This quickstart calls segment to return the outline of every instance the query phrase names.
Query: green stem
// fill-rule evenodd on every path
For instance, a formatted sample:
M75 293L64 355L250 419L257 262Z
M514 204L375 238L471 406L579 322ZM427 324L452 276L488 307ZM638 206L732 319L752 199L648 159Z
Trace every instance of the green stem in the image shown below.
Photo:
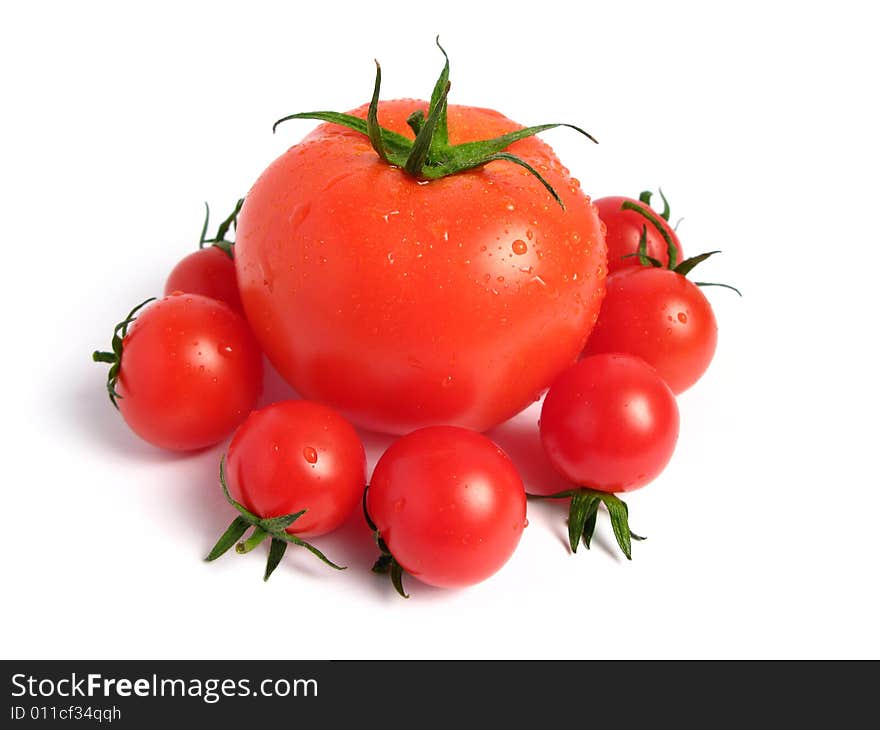
M256 526L250 537L243 542L239 542L236 546L236 553L243 554L251 551L259 545L270 536L270 533L258 526Z
M366 120L347 114L325 111L307 112L288 115L275 122L273 132L283 122L294 119L314 119L346 127L366 136L381 160L402 170L419 181L429 181L461 173L497 160L507 161L521 166L538 179L558 204L564 208L561 198L546 179L526 161L504 151L513 143L552 128L564 126L574 129L594 142L595 138L578 126L567 124L547 124L519 129L495 138L454 145L449 144L448 127L449 59L437 38L437 45L445 59L444 67L433 88L427 116L419 110L409 115L406 122L416 135L414 140L382 127L378 123L378 108L381 79L381 69L377 61L373 92Z
M625 199L621 206L621 210L630 210L649 220L664 240L666 244L669 263L667 268L674 269L677 262L677 248L661 219L650 210L639 204Z

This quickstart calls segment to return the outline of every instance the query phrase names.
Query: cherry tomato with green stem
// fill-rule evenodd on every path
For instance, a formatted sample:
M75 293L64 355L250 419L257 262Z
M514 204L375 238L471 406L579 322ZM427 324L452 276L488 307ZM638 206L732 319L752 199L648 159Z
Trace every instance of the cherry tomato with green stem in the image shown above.
M399 594L406 597L401 576L406 572L423 582L437 587L463 587L481 582L499 570L511 556L519 541L526 523L526 499L522 481L515 467L502 449L482 434L461 427L433 426L415 431L395 441L380 458L373 473L364 501L365 514L382 553L372 570L390 573L392 581Z
M198 450L218 443L229 435L247 416L262 391L263 364L260 349L245 320L224 303L200 295L177 293L146 306L150 300L137 307L114 329L110 351L93 353L92 360L110 364L107 387L110 398L129 427L143 439L159 447L176 451Z
M631 559L631 538L640 539L629 530L627 506L614 494L642 487L659 475L672 456L679 433L679 413L674 394L656 371L639 358L625 354L602 354L583 358L553 382L543 402L539 424L541 440L549 462L573 485L572 489L547 495L529 495L539 498L570 497L569 538L573 553L581 540L589 548L600 503L605 505L610 515L616 539L627 558Z
M288 543L304 547L333 568L341 568L303 539L322 535L337 529L360 503L365 485L366 460L364 447L355 429L336 411L320 403L288 399L253 412L237 430L221 463L221 483L227 500L240 513L208 555L207 560L214 560L235 545L238 553L248 552L269 538L270 546L264 580L268 579L282 559ZM253 527L253 533L243 540L244 533Z
M244 314L236 278L234 259L234 243L225 239L230 227L236 225L238 214L244 201L240 198L232 212L220 225L214 238L206 238L210 212L205 202L205 218L200 238L199 249L183 258L174 268L169 275L165 285L165 294L169 295L177 291L202 295L225 303L239 314Z
M685 277L695 266L718 251L713 251L685 260L670 269L647 253L647 227L643 227L638 256L632 258L640 265L619 270L607 278L605 295L598 319L584 350L585 355L613 352L628 353L639 357L655 368L676 395L685 391L703 375L713 358L717 343L717 323L710 303L701 290L703 286L724 286L739 291L727 285L694 282Z
M664 205L663 212L657 213L650 205L652 194L645 190L638 200L621 196L604 197L593 201L605 228L609 273L637 266L639 262L631 256L638 250L642 230L646 228L647 253L667 266L675 266L683 257L681 244L676 232L669 224L669 205L661 190L660 192Z

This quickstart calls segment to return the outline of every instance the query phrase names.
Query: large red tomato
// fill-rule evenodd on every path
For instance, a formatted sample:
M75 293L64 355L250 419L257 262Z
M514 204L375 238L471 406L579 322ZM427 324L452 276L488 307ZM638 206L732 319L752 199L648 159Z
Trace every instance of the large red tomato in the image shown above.
M578 184L545 143L533 137L515 142L506 150L532 165L556 191L565 205L564 210L528 170L505 159L426 183L381 160L364 134L335 124L323 124L270 165L249 192L239 218L235 260L243 305L256 335L276 369L304 396L340 409L362 427L401 434L430 424L454 424L482 431L510 417L537 398L555 376L576 360L596 319L604 292L606 253L598 215ZM480 108L448 106L448 131L451 144L494 137L521 127L497 112ZM414 110L428 111L425 101L397 100L378 104L378 123L412 140L407 118ZM351 114L366 119L366 105Z

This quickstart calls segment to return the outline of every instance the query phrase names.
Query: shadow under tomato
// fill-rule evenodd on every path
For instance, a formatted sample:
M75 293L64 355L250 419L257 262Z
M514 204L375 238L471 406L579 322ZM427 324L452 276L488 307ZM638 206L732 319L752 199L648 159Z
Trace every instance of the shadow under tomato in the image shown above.
M572 484L563 478L552 466L546 456L541 441L538 426L538 419L540 412L540 405L536 403L507 421L486 432L487 436L500 446L510 457L520 474L527 492L538 494L550 494L572 488Z
M67 382L58 401L61 405L58 414L69 426L70 433L93 444L103 444L115 453L142 461L160 463L185 459L199 452L174 452L161 449L148 443L131 431L120 414L109 400L105 384L106 376L102 377L84 377L72 387Z

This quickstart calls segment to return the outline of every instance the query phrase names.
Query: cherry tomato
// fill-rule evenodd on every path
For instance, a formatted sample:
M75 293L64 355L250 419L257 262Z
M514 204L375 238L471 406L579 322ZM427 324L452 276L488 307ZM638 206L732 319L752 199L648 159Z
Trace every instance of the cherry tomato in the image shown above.
M354 428L337 412L319 403L289 399L252 412L235 433L227 453L225 469L229 493L235 500L260 517L276 517L305 510L304 514L286 528L288 533L306 537L318 536L337 529L360 503L366 481L366 464L364 447Z
M698 381L709 365L715 352L717 340L717 323L710 304L698 286L677 272L662 268L638 267L619 271L608 278L606 295L598 320L585 349L585 355L613 352L627 353L640 357L655 369L677 395Z
M624 354L601 354L584 358L554 381L544 400L540 420L541 439L549 460L564 477L576 485L603 492L626 492L645 485L661 472L671 457L678 437L679 415L674 395L662 378L640 358Z
M143 439L159 447L179 451L201 449L217 443L226 437L246 418L262 390L262 356L246 322L226 305L213 299L193 294L176 294L152 304L135 317L134 311L114 332L113 352L94 353L93 360L111 363L108 388L126 423Z
M630 256L638 251L640 238L644 230L647 240L647 254L659 260L665 268L669 263L667 236L674 246L676 263L682 261L682 249L678 236L663 217L642 201L620 196L595 199L594 204L605 227L609 273L628 268L640 266L638 257ZM624 206L635 206L639 211L630 209Z
M499 159L438 179L425 179L380 159L366 134L337 124L323 124L270 165L249 192L240 216L236 247L236 265L243 304L258 339L278 372L302 395L337 407L356 423L372 430L402 434L426 425L454 424L482 431L512 416L536 399L558 373L575 361L597 316L604 289L605 248L598 215L574 179L545 143L531 136L514 142L505 150L538 171L566 205L564 209L533 174L508 159ZM480 141L522 128L494 110L448 105L449 143ZM405 140L413 140L412 115L432 113L425 101L398 100L378 103L378 124ZM368 117L367 105L351 113L360 120Z
M210 212L206 202L206 213L199 243L200 248L182 259L170 273L165 286L165 294L169 295L178 291L206 296L225 303L240 315L244 314L238 289L234 260L234 243L226 239L230 227L236 225L238 215L244 199L239 199L231 214L219 225L215 238L206 238Z
M498 446L481 434L460 427L436 426L418 430L395 441L380 459L374 471L366 497L366 511L387 551L376 566L390 568L400 593L400 570L405 571L431 586L458 587L478 583L499 570L512 554L520 539L526 520L526 503L523 484L512 462Z
M345 569L331 561L319 550L302 538L324 534L337 528L358 504L364 489L366 464L364 447L352 426L336 412L322 404L306 401L282 401L252 413L237 431L221 464L220 479L226 498L239 513L205 559L215 560L235 545L238 553L249 552L266 540L270 541L264 580L268 579L281 561L289 544L304 547L329 566L340 570ZM251 535L244 540L244 534L252 528Z
M197 294L223 302L239 314L244 315L238 288L233 257L217 246L210 246L191 253L182 259L170 273L165 285L165 295L182 292Z

